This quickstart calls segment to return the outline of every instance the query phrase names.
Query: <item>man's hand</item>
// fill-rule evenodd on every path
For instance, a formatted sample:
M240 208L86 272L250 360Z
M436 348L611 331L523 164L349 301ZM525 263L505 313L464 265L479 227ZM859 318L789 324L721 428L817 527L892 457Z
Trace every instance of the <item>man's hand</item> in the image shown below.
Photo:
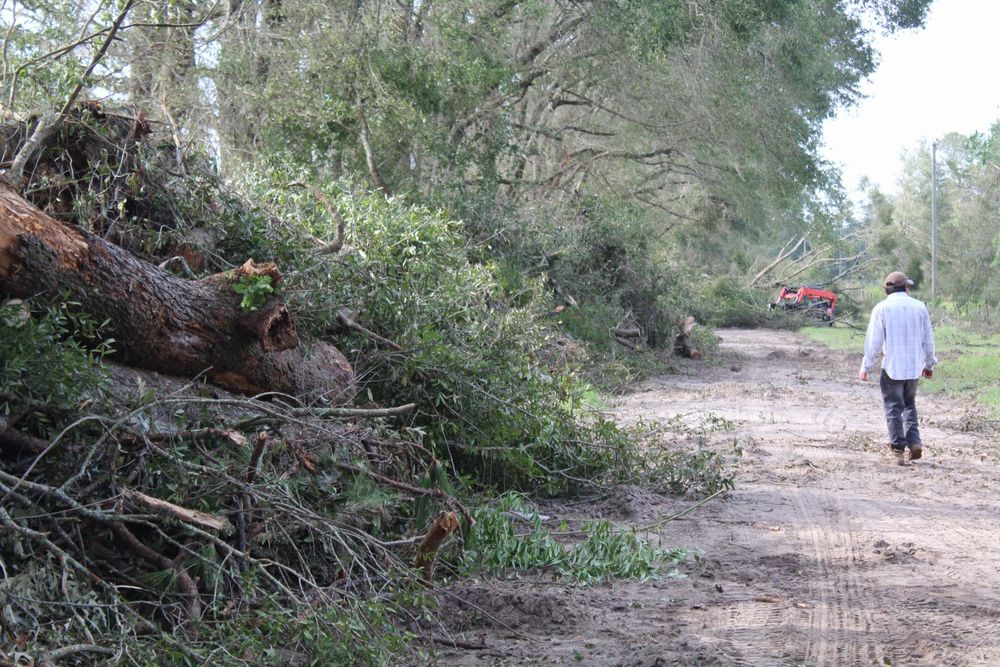
M865 370L860 370L858 376L861 381L867 381L868 379L868 372Z
M928 378L929 379L933 377L933 371L932 369L924 368L921 374L924 378Z

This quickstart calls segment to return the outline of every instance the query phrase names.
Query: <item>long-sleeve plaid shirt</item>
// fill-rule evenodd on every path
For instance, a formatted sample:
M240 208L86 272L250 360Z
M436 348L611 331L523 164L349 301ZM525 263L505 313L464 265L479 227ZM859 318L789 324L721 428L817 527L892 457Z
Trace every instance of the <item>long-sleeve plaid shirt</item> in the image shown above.
M865 351L861 369L867 372L874 364L879 353L884 352L882 367L893 380L906 380L919 378L923 369L932 369L936 363L934 339L929 314L924 303L902 292L891 294L873 308L865 342Z

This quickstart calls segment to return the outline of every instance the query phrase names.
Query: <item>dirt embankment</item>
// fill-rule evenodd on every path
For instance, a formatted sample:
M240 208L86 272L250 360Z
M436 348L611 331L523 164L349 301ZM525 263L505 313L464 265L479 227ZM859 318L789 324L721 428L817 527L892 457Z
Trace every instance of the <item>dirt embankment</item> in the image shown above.
M818 350L803 337L788 332L723 330L721 364L692 363L677 374L652 380L622 401L616 412L624 424L642 418L698 424L720 418L736 423L735 437L743 452L736 490L662 526L649 536L666 546L699 549L703 556L684 565L685 578L581 588L538 577L530 580L462 584L447 597L454 611L450 637L487 648L438 650L438 664L457 665L1000 665L1000 459L997 435L981 420L943 397L918 393L925 459L908 468L893 466L887 451L877 383L856 381L858 356ZM556 518L606 517L624 527L646 525L651 517L667 516L692 504L629 487L588 503L545 507Z

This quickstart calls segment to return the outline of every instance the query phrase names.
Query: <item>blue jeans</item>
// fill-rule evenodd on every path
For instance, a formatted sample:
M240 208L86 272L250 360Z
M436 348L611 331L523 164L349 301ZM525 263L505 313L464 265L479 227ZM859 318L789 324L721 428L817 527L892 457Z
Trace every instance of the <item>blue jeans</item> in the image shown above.
M921 443L918 427L918 420L915 402L918 380L892 380L883 369L880 378L880 384L891 447L895 450L902 451L907 447Z

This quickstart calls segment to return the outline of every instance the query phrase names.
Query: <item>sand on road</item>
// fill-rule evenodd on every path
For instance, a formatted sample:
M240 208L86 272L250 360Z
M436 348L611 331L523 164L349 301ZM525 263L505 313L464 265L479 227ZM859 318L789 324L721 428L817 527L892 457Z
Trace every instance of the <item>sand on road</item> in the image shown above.
M533 575L510 581L462 582L454 587L455 615L449 636L487 647L473 650L437 646L437 664L459 665L1000 665L1000 459L996 426L941 395L917 393L925 458L909 467L894 466L888 453L877 382L861 383L856 377L860 356L822 349L792 331L721 330L722 349L715 361L685 363L677 373L650 380L622 399L614 411L623 424L642 419L693 425L719 420L736 428L717 437L733 439L742 451L735 490L661 527L652 537L665 546L696 549L703 555L684 564L684 578L580 587ZM635 487L619 487L589 503L547 504L546 512L571 518L604 517L622 527L639 526L692 505Z

